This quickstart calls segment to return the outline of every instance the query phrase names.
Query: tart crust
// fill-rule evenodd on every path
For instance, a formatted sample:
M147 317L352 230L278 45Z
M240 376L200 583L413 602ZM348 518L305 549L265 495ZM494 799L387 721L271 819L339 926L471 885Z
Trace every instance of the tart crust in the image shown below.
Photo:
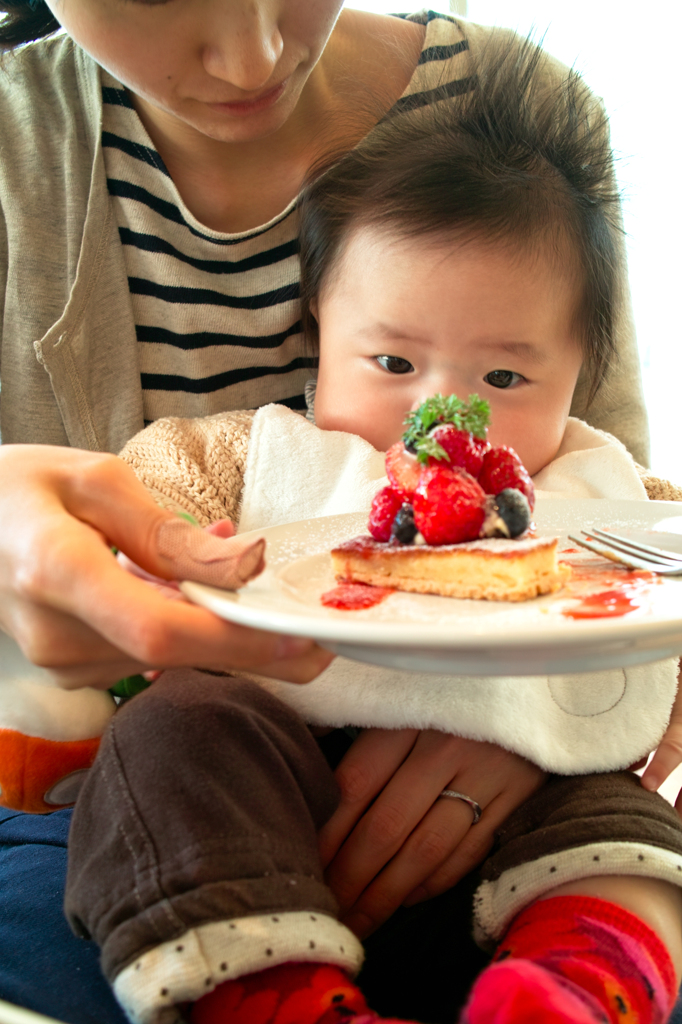
M366 534L347 541L332 550L331 555L337 580L341 582L357 582L413 592L468 599L523 601L560 589L571 575L570 567L557 561L557 538L528 538L517 540L490 538L454 545L433 546L423 545L394 545L378 542Z

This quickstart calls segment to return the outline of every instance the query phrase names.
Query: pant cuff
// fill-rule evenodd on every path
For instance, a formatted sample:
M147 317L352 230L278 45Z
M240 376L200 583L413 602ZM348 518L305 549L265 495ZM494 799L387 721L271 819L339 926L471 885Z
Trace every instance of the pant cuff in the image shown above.
M183 1019L179 1004L195 1001L225 981L287 962L315 962L335 965L354 975L358 972L364 956L361 944L352 932L333 918L319 913L300 911L246 917L208 923L190 929L178 938L166 942L147 951L120 972L113 983L116 998L133 1024L175 1024Z
M514 917L525 907L557 886L583 878L601 875L626 875L660 879L682 887L682 855L642 842L596 842L595 843L554 853L507 869L496 880L482 881L474 896L474 937L479 946L485 949L493 948L499 942Z

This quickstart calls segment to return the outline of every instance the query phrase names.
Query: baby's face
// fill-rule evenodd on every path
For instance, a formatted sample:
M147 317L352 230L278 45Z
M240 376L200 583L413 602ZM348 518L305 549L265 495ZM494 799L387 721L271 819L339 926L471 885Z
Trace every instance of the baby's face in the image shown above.
M490 402L492 426L488 435L492 443L512 445L532 475L553 459L561 443L582 359L581 348L572 326L576 302L576 284L539 258L535 259L493 248L481 241L449 244L441 240L405 240L373 227L360 228L349 240L338 267L331 275L317 303L320 338L320 366L315 404L316 422L321 429L346 431L360 436L382 451L402 437L405 413L435 393L455 394L466 400L472 392Z

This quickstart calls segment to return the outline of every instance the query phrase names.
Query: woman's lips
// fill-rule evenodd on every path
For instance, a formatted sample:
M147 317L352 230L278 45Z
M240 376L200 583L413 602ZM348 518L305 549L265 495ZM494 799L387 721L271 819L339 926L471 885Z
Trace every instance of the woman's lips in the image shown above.
M275 87L255 98L250 100L208 104L212 109L229 113L234 116L248 116L263 111L276 103L286 89L288 78Z

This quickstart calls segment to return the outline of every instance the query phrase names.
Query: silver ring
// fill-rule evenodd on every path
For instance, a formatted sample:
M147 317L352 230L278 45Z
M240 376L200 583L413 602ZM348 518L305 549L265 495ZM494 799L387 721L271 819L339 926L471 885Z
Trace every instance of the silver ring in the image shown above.
M471 809L473 813L473 820L472 825L475 825L480 819L482 814L482 810L479 804L472 798L462 793L450 789L446 789L441 792L440 797L446 797L455 799L459 799L466 803Z

